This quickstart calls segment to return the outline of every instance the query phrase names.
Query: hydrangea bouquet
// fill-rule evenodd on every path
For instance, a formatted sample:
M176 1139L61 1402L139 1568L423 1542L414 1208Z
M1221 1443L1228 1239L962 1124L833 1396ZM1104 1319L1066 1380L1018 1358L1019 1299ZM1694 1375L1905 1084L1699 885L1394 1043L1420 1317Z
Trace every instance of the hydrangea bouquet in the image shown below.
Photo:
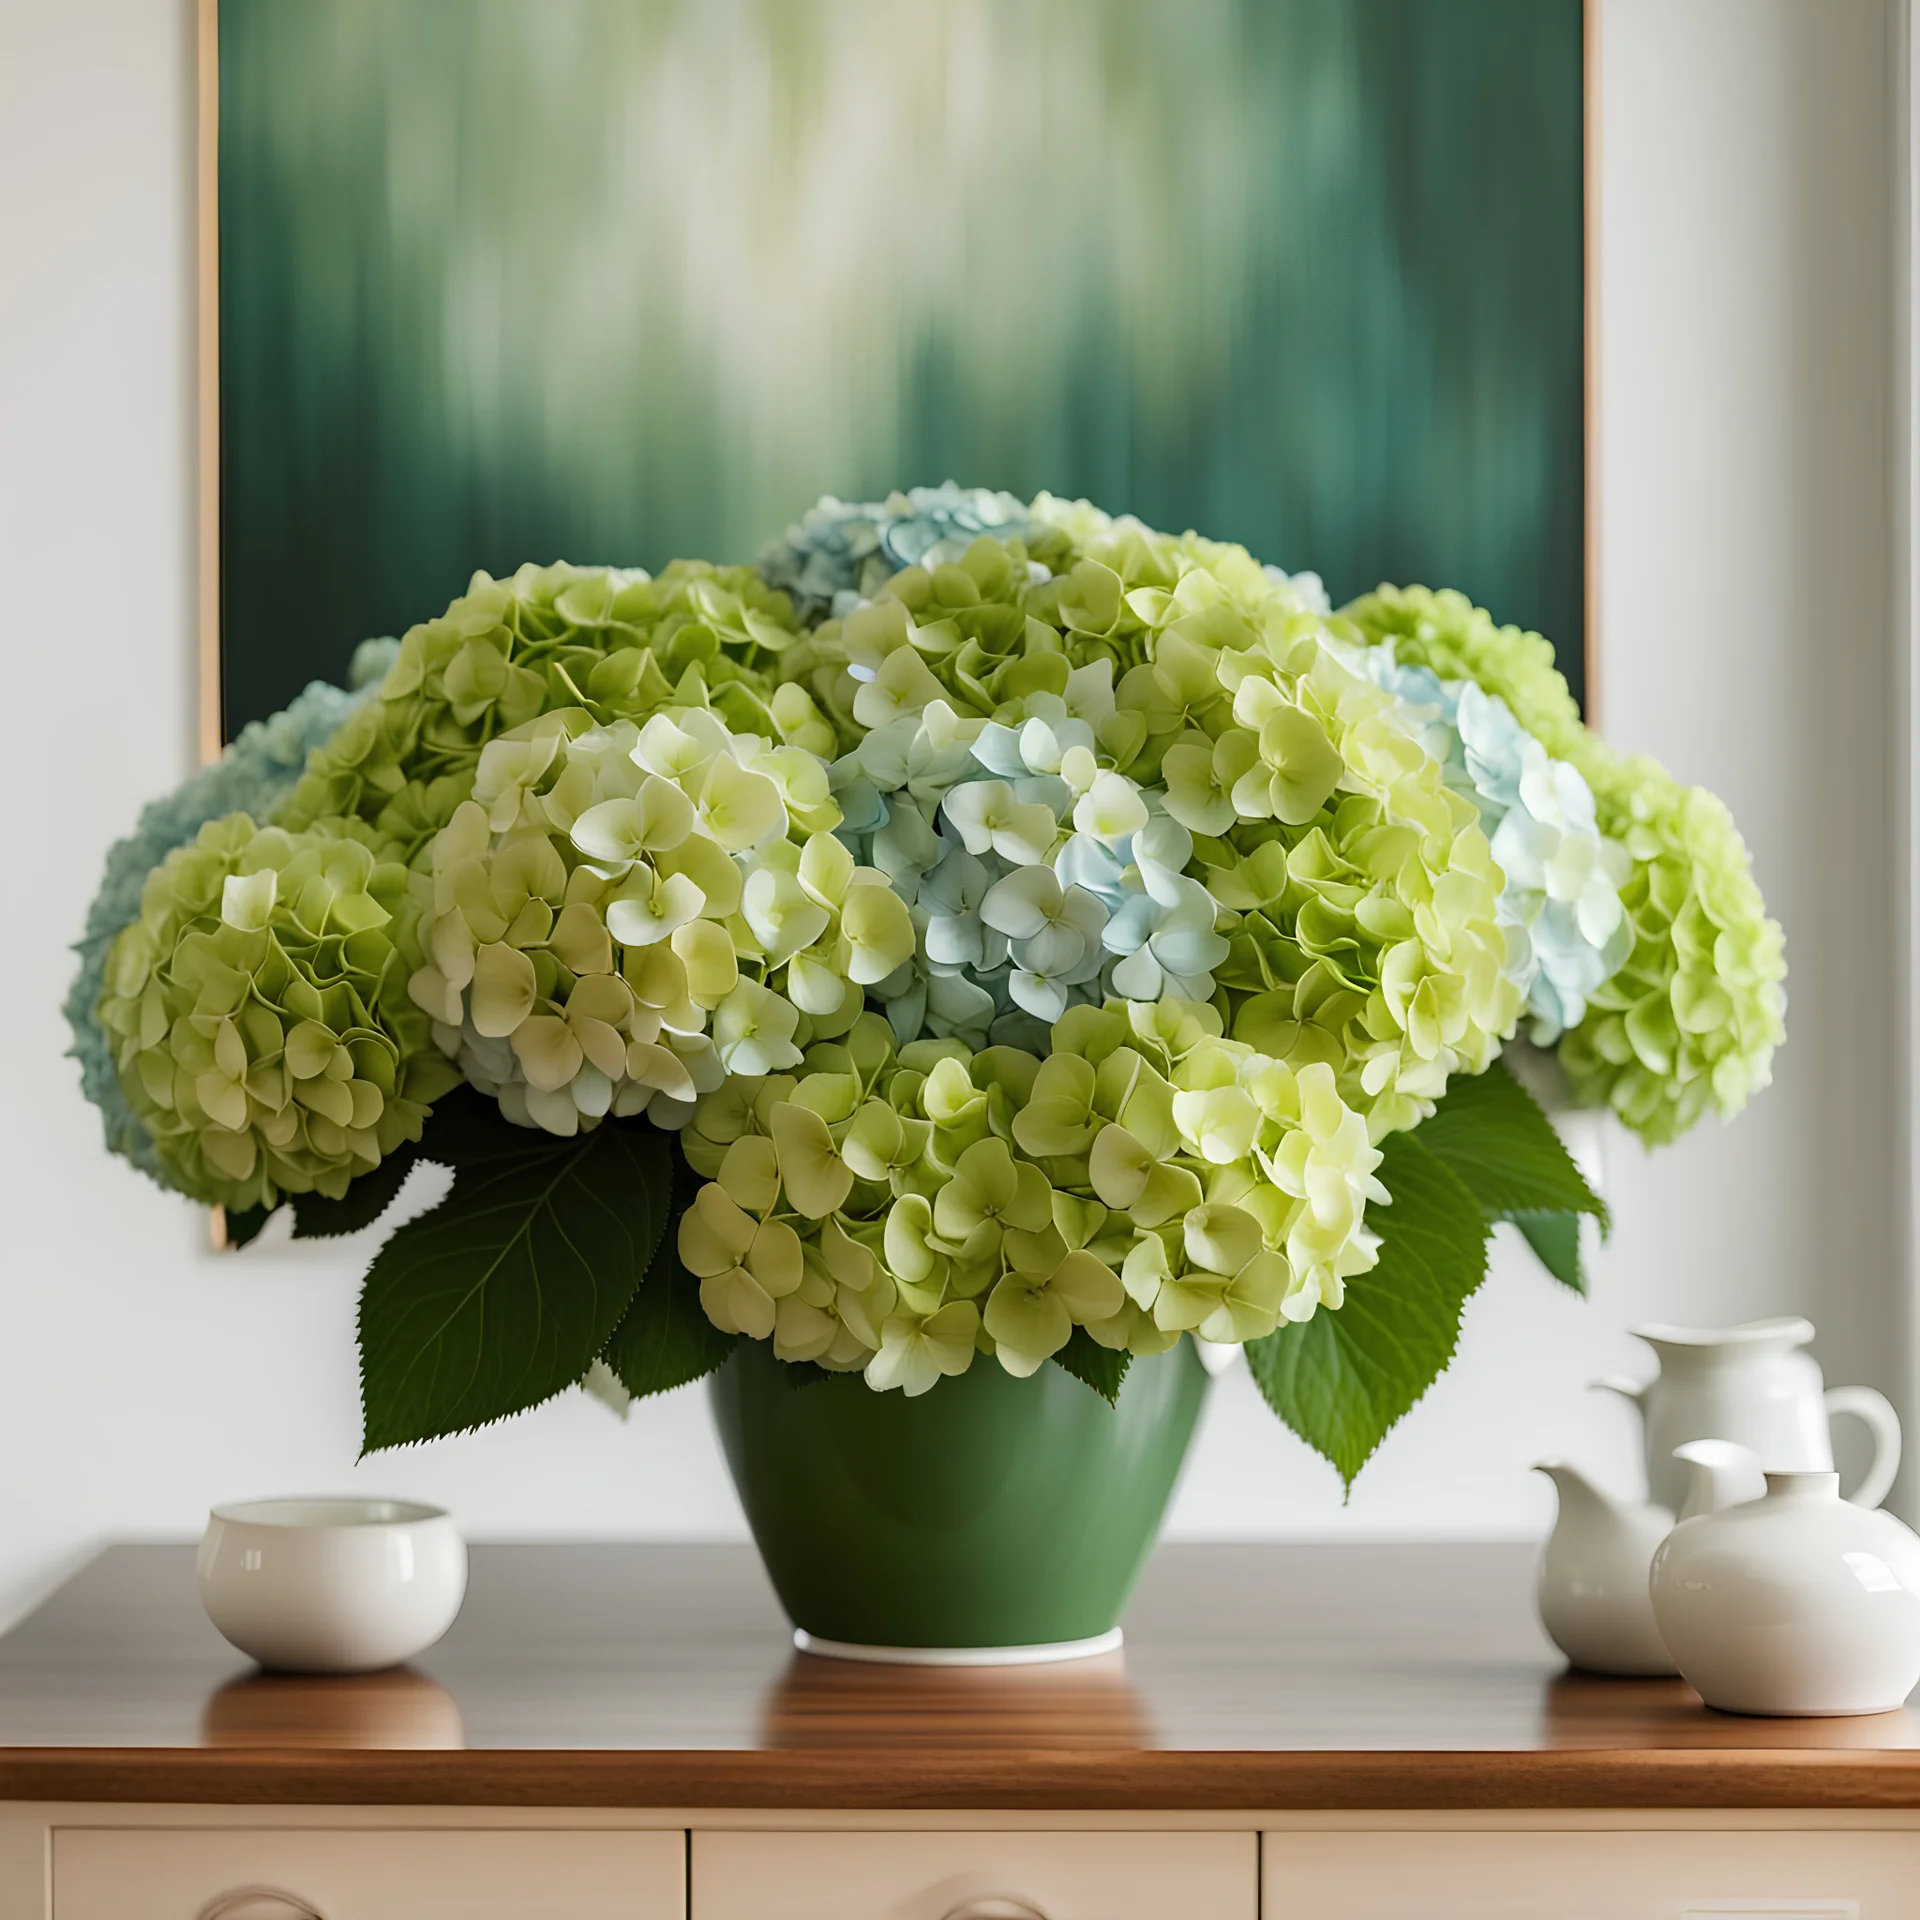
M1605 1215L1526 1086L1547 1076L1657 1144L1764 1087L1783 1023L1783 951L1725 807L1587 731L1545 643L1444 592L1385 588L1335 613L1314 577L1044 494L1033 502L946 486L855 506L826 498L749 567L523 568L357 659L354 690L315 687L155 808L111 854L67 1012L109 1146L169 1188L222 1208L235 1242L290 1205L296 1235L340 1234L378 1219L419 1157L454 1169L447 1198L393 1232L371 1263L360 1308L366 1446L381 1449L495 1421L583 1383L618 1401L708 1374L742 1341L767 1342L797 1383L832 1371L914 1397L975 1366L1026 1376L1052 1361L1113 1399L1133 1358L1196 1340L1243 1350L1274 1411L1349 1479L1448 1361L1495 1222L1514 1221L1559 1280L1580 1287L1578 1219Z

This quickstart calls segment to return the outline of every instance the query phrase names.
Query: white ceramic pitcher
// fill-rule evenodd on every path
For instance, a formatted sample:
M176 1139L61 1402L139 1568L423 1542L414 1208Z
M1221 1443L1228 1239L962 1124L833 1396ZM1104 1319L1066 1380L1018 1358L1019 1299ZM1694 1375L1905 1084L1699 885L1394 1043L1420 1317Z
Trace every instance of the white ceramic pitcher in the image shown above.
M1648 1589L1649 1568L1656 1550L1673 1527L1671 1510L1613 1498L1567 1461L1548 1460L1533 1467L1554 1481L1558 1497L1557 1518L1542 1553L1535 1584L1536 1604L1544 1630L1577 1669L1625 1677L1669 1675L1678 1671L1657 1630Z
M1691 1329L1652 1324L1632 1330L1658 1355L1661 1372L1645 1384L1614 1376L1593 1383L1633 1401L1642 1415L1649 1491L1652 1501L1677 1512L1686 1499L1688 1468L1674 1450L1697 1439L1724 1439L1750 1448L1772 1472L1828 1472L1834 1468L1829 1417L1849 1413L1867 1425L1875 1444L1874 1458L1850 1499L1862 1507L1877 1507L1892 1486L1900 1461L1901 1435L1897 1413L1883 1395L1864 1385L1825 1389L1818 1364L1803 1350L1816 1332L1810 1321L1796 1317L1760 1321L1725 1329Z
M1649 1571L1656 1551L1672 1530L1675 1518L1666 1508L1613 1498L1566 1461L1544 1461L1533 1468L1553 1479L1558 1495L1558 1516L1543 1552L1536 1580L1536 1603L1544 1629L1576 1668L1598 1673L1634 1676L1668 1675L1678 1670L1661 1639L1650 1598ZM1761 1496L1766 1484L1756 1456L1743 1446L1707 1439L1681 1449L1690 1483L1682 1520Z

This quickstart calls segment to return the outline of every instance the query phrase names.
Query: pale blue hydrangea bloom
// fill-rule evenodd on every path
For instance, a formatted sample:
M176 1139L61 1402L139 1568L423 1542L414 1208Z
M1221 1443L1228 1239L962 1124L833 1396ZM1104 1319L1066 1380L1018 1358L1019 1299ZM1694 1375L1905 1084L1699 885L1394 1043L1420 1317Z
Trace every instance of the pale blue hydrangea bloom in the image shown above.
M263 721L250 722L217 761L199 770L178 789L144 808L132 833L109 848L100 886L88 911L84 934L74 947L81 961L63 1009L74 1040L68 1054L80 1062L83 1095L101 1112L106 1144L163 1185L169 1185L148 1135L122 1094L109 1045L96 1019L109 949L118 933L138 918L146 879L169 853L193 840L204 823L241 811L264 823L298 779L310 750L324 742L385 676L399 650L396 640L363 642L352 657L352 692L315 680L284 710Z
M1303 571L1290 575L1281 568L1270 563L1262 566L1263 575L1281 587L1290 590L1307 610L1326 614L1331 612L1331 603L1321 576L1311 571Z
M1194 853L1191 836L1164 813L1163 796L1098 763L1094 726L1112 707L1111 665L1105 661L1078 673L1066 696L1035 694L1003 723L959 719L943 700L877 728L834 767L833 788L847 814L839 831L859 859L883 870L912 909L919 943L915 957L875 988L902 1042L924 1035L1045 1050L1048 1028L1075 1004L1098 1004L1108 997L1207 999L1229 947L1214 931L1216 908L1204 885L1183 874Z
M771 586L789 593L803 619L840 618L876 595L889 577L907 567L956 561L982 533L1004 538L1024 537L1030 523L1026 504L1011 494L962 488L949 481L940 486L892 493L883 502L849 503L827 495L760 553L758 568Z
M1583 1018L1589 998L1624 965L1632 947L1631 927L1618 894L1632 867L1625 848L1599 833L1591 789L1573 765L1553 759L1498 698L1471 681L1442 681L1427 668L1399 664L1389 643L1369 648L1341 648L1342 656L1400 701L1400 722L1441 762L1448 784L1475 802L1506 882L1498 909L1509 940L1508 973L1527 996L1536 1042L1550 1044Z

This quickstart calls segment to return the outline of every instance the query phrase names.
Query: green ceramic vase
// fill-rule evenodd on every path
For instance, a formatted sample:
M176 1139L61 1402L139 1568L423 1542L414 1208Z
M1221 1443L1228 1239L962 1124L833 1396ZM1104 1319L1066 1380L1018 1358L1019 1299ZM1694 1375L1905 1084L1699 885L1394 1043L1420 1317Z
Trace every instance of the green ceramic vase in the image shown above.
M715 1413L733 1478L773 1584L793 1623L815 1639L873 1647L979 1649L1038 1646L1092 1639L1115 1628L1159 1529L1204 1400L1208 1377L1190 1340L1163 1354L1133 1360L1116 1407L1052 1363L1023 1380L984 1360L915 1399L870 1390L859 1375L799 1378L762 1342L744 1341L711 1382Z

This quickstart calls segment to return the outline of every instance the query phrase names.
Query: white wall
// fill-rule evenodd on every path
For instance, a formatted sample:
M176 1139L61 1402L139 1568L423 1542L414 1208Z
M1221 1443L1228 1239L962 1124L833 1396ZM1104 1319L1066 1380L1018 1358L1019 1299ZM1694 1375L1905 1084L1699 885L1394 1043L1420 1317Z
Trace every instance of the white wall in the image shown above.
M1508 1536L1541 1530L1550 1504L1526 1463L1563 1449L1627 1480L1631 1455L1625 1411L1580 1391L1593 1373L1641 1363L1624 1326L1647 1317L1710 1322L1793 1308L1819 1320L1829 1374L1898 1389L1890 1159L1893 894L1889 883L1887 727L1888 34L1884 0L1601 0L1601 658L1609 733L1722 792L1745 825L1794 962L1791 1040L1774 1090L1730 1131L1711 1126L1656 1160L1616 1136L1608 1176L1620 1226L1582 1305L1505 1247L1468 1316L1461 1360L1341 1504L1333 1476L1269 1418L1241 1373L1219 1391L1173 1522L1185 1534ZM0 0L0 754L11 826L0 889L0 1620L106 1535L193 1532L214 1499L349 1485L407 1491L450 1504L475 1535L733 1534L741 1527L697 1389L640 1409L624 1428L578 1396L492 1431L355 1467L354 1260L342 1252L211 1255L200 1216L104 1158L55 1011L104 845L191 764L190 9L185 0Z

